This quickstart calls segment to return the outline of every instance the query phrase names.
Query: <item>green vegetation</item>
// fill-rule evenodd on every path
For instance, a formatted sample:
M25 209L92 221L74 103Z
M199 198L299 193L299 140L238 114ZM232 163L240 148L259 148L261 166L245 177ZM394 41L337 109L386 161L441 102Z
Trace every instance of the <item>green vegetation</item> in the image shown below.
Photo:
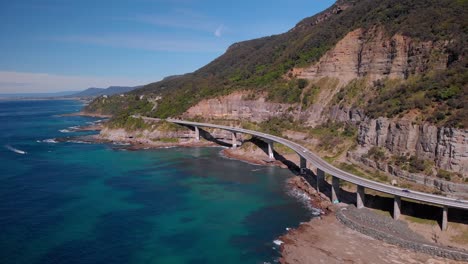
M155 124L155 128L157 128L157 130L165 132L170 132L185 131L186 129L186 128L180 125L179 125L165 121L166 120L162 120L156 123Z
M387 159L385 151L383 148L374 146L369 150L367 154L364 155L365 158L368 158L377 161L383 161Z
M426 159L421 159L415 156L409 156L411 157L403 156L397 156L394 160L395 165L399 166L399 167L412 173L423 173L427 175L433 175L432 170L434 166L434 162Z
M368 115L374 118L381 116L392 117L405 113L413 109L419 109L426 121L442 125L456 127L468 127L468 72L464 63L459 63L450 69L434 72L430 72L411 78L406 82L395 83L395 81L386 81L376 82L375 86L378 93L377 97L370 101L366 108Z
M448 181L457 182L468 182L468 178L466 178L464 179L463 175L460 173L447 171L442 169L439 169L437 172L436 176L440 178Z
M361 78L351 81L349 84L342 88L340 90L335 96L334 101L336 104L340 104L348 106L361 107L366 103L365 99L370 95L364 91L368 88L366 82L367 82L365 78Z
M406 214L405 218L407 221L420 224L438 225L437 221L432 219L419 218L407 215Z
M141 100L139 95L126 94L122 96L121 95L107 96L101 96L97 98L83 109L87 112L111 115L117 115L125 113L127 115L142 113L150 113L153 107L153 104L143 97Z
M274 148L276 152L277 152L282 155L289 154L294 154L295 152L295 151L288 147L281 144L275 144Z
M114 96L105 100L97 99L88 107L88 111L115 115L123 111L164 118L178 116L201 100L227 94L237 90L249 90L256 94L267 91L269 100L297 104L307 107L314 102L317 91L316 87L311 87L303 80L287 80L286 76L293 77L290 70L295 67L307 66L318 61L321 57L349 32L358 28L369 29L377 27L384 28L389 37L399 32L417 41L446 41L447 45L442 54L433 54L426 60L433 61L432 56L446 56L448 69L443 71L430 73L423 69L413 72L407 72L409 77L420 74L417 80L393 86L386 83L376 84L376 99L368 98L362 94L365 88L359 80L352 83L338 94L335 100L343 104L364 107L370 116L397 116L413 109L418 109L424 112L425 120L446 126L467 127L468 115L465 105L467 105L467 55L468 2L463 0L381 0L344 0L339 2L340 8L333 6L318 15L304 19L291 30L286 33L233 44L224 54L207 65L192 73L165 79L133 91L129 95L144 95L148 97L162 97L153 113L153 103L138 102L137 97L127 96L121 98Z
M260 131L277 136L282 136L282 132L288 130L304 130L304 128L296 121L294 121L292 116L290 116L284 115L286 116L278 117L274 117L264 122L258 124L258 127Z
M108 127L113 128L122 128L128 131L144 130L148 130L152 129L152 125L148 123L147 123L141 118L137 118L130 116L125 113L123 113L119 115L112 118L107 124Z
M454 173L441 169L439 169L437 173L437 177L450 181Z
M354 165L353 164L345 163L340 163L337 167L345 171L361 177L366 178L368 177L367 174L364 173Z
M389 180L387 175L383 173L376 171L363 170L355 165L354 164L344 163L340 163L339 165L338 163L338 168L358 176L369 179L374 180L385 183L388 183Z
M307 85L307 81L303 79L294 79L286 83L284 82L280 82L272 86L272 87L269 91L268 95L268 99L276 102L291 103L291 104L299 102L302 91Z
M178 143L179 141L179 139L177 138L160 138L158 139L154 139L154 141L156 141L166 143Z
M319 139L318 147L323 150L330 151L338 150L338 153L345 150L343 149L339 150L340 148L346 141L355 143L357 134L357 129L354 125L346 123L336 122L327 122L315 128L308 130L310 136L314 137Z
M318 94L320 91L320 87L316 85L312 85L312 86L307 88L303 93L302 103L302 107L305 109L309 107L314 103L316 102L316 98Z

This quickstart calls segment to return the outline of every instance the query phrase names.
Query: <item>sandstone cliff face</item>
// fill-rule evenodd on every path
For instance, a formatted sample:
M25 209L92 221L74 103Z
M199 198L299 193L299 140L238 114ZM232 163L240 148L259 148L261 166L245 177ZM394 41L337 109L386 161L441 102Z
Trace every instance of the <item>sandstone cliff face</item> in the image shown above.
M464 175L468 175L468 131L451 128L438 127L428 124L417 125L405 120L393 121L386 118L378 118L369 120L360 124L358 142L362 147L369 148L373 146L377 146L386 148L392 153L398 155L416 155L422 158L433 160L438 167L448 170L462 173Z
M207 118L221 119L242 120L240 119L249 120L255 122L263 122L274 116L280 116L287 112L288 108L292 105L267 102L264 96L254 100L247 100L243 99L248 95L244 92L235 92L235 93L225 96L217 98L205 100L190 108L184 115L184 117L198 117L196 116Z
M194 137L190 134L190 130L184 131L168 131L168 132L156 130L152 131L147 130L139 131L141 130L133 131L127 131L124 129L113 129L105 127L101 130L100 135L101 138L107 140L116 142L120 142L135 141L145 143L150 143L152 139L171 138L192 138Z
M381 29L376 27L368 30L358 29L351 32L329 51L315 64L309 67L292 69L292 73L295 77L309 79L313 84L325 79L338 80L338 84L321 90L318 95L318 100L307 109L302 109L296 105L283 104L268 102L262 96L254 100L246 100L247 96L246 92L237 92L227 96L205 100L189 109L184 116L189 118L199 116L206 118L241 120L247 120L255 122L265 122L271 117L289 115L307 126L314 127L328 120L360 124L358 141L361 147L361 151L365 151L374 146L384 147L394 155L416 155L422 158L433 160L438 167L448 170L468 175L468 142L467 131L450 128L439 128L428 124L416 125L404 120L390 120L385 118L373 119L368 119L360 109L333 105L331 100L340 88L357 78L366 78L369 82L387 77L405 79L410 75L425 72L431 69L443 69L447 67L448 55L444 51L447 43L439 42L422 42L400 35L389 36ZM312 22L318 24L320 19Z
M102 140L120 143L145 144L149 146L179 145L183 145L186 143L195 143L195 132L189 128L176 131L163 131L155 129L153 130L144 130L128 131L121 128L113 129L105 127L100 131L99 138ZM232 136L231 132L219 129L207 129L209 130L200 129L200 136L214 142L230 144L232 143ZM164 142L164 139L178 139L180 144L176 144L173 142ZM242 141L244 135L236 134L236 139Z
M357 29L347 34L333 49L329 51L322 57L318 63L307 68L293 70L299 78L312 79L316 79L326 77L333 77L339 79L343 85L356 78L363 77L368 77L370 81L381 79L385 77L396 78L407 78L409 74L420 73L429 69L443 69L447 66L448 55L441 52L447 43L420 42L414 41L410 38L398 34L391 37L387 37L382 29L376 28L367 30Z

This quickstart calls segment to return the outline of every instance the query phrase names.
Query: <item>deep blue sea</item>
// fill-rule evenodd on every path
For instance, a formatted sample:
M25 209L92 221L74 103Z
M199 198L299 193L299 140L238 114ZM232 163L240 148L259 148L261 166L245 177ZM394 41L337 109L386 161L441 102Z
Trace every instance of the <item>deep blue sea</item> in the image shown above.
M0 101L0 264L41 263L253 263L274 262L279 255L273 240L286 232L286 227L295 227L302 221L307 221L313 215L298 199L289 195L285 182L293 174L285 169L257 166L225 158L219 154L220 148L179 148L152 150L128 151L118 146L107 144L87 144L71 140L67 142L57 142L52 139L80 135L84 132L70 132L72 127L96 121L96 118L59 115L79 111L83 105L79 101L38 100L34 101Z

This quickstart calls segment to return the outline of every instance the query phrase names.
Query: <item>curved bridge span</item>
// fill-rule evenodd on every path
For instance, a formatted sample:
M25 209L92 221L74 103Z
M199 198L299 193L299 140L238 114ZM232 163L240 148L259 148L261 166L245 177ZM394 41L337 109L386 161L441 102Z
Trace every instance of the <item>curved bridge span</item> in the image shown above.
M332 201L337 201L337 194L339 190L339 181L340 179L357 185L357 207L360 208L364 207L364 188L370 189L392 195L394 196L394 208L393 215L394 219L398 219L401 211L401 198L403 197L412 200L438 205L443 207L442 220L442 228L444 231L447 227L448 207L468 210L468 201L420 192L412 191L362 178L339 169L328 163L304 147L287 139L252 130L227 126L195 122L173 119L166 119L166 121L176 124L194 127L195 133L195 138L199 140L199 127L204 127L221 129L232 132L233 136L232 144L235 149L237 145L236 133L240 133L252 135L268 143L269 155L273 159L273 143L280 143L294 150L300 156L300 165L301 171L306 168L308 162L317 169L317 182L323 179L325 173L332 175Z

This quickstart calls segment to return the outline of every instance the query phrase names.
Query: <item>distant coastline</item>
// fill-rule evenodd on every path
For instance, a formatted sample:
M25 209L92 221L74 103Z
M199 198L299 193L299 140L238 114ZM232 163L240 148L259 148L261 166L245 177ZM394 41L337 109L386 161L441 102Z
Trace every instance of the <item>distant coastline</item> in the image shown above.
M82 99L81 98L69 97L53 97L49 98L45 97L0 97L0 101L38 101L57 100L69 100L86 101Z

